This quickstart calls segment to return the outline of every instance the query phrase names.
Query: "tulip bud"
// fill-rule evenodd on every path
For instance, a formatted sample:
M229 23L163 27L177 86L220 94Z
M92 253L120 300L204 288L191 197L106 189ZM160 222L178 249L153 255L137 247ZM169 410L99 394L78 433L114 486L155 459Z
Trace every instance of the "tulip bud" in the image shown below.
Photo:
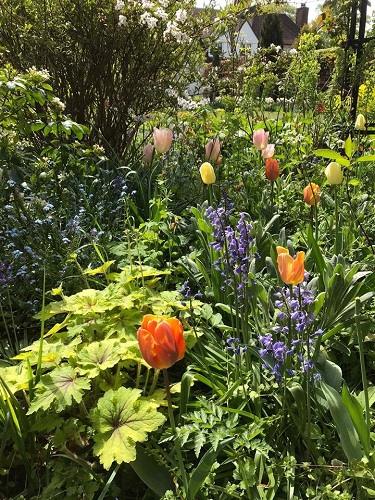
M309 185L304 188L303 195L305 203L312 206L316 204L320 201L320 188L317 184L313 183L310 183Z
M268 144L269 132L265 132L264 129L260 129L253 132L253 142L256 149L260 150L264 150L267 146Z
M154 146L156 150L160 153L166 153L171 147L173 136L173 131L167 128L154 128L153 136L154 140Z
M219 139L215 138L216 139L210 139L207 143L205 147L205 158L209 161L216 162L217 159L220 153L221 145Z
M279 176L280 172L279 171L279 165L277 160L273 158L267 158L265 164L265 175L267 179L271 181L275 181Z
M153 153L154 149L153 145L149 144L148 144L144 146L143 151L143 159L144 163L148 164L151 163L153 157Z
M209 185L215 183L216 179L215 171L214 170L211 164L207 162L206 162L201 165L200 169L200 173L203 183Z
M266 148L262 150L262 157L266 159L269 158L273 157L275 150L275 145L273 144L268 144Z
M366 120L363 114L358 114L357 119L356 117L355 128L357 130L362 130L362 131L366 129Z
M343 176L340 164L336 162L332 162L330 163L329 163L325 170L325 174L327 178L328 183L332 185L337 185L342 183L343 177Z

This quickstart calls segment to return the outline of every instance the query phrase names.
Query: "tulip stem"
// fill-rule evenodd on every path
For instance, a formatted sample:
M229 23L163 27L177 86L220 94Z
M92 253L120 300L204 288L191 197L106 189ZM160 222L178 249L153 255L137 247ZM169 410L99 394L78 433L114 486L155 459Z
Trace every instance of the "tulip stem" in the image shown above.
M208 198L209 206L212 206L213 204L213 193L212 184L210 184L207 186L208 190Z
M337 256L340 253L341 249L341 243L340 239L339 222L338 202L337 189L337 185L334 185L334 189L335 207L335 239L334 252Z
M165 386L168 406L168 411L169 419L172 431L174 435L174 440L177 458L182 478L183 486L185 490L185 497L188 498L188 481L181 451L180 440L178 436L176 431L176 427L173 413L172 400L170 389L168 372L167 369L163 369L164 382Z
M274 209L274 182L276 181L271 180L271 211L273 215Z

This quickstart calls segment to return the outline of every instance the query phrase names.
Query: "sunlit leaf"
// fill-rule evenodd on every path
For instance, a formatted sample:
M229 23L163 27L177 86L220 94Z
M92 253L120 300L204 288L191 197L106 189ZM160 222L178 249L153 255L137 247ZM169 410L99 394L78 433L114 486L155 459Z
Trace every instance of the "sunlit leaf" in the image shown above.
M343 166L348 167L350 166L350 161L346 158L345 158L338 153L329 149L316 149L318 150L314 150L314 154L317 156L333 160Z
M120 343L117 339L107 339L100 342L93 342L86 347L82 349L77 357L77 363L79 366L79 373L85 373L90 378L97 376L100 372L117 364L120 359L119 349Z
M80 403L84 394L84 390L90 389L90 382L85 378L79 377L73 367L68 365L64 365L55 369L48 375L42 376L41 380L36 387L36 393L35 397L32 401L28 413L29 415L40 409L48 410L53 404L57 412L61 411L66 407L71 405L73 401Z
M146 441L148 432L156 430L165 421L165 417L155 409L155 405L140 399L141 390L122 387L116 391L110 389L103 397L99 399L97 407L90 413L94 428L97 433L95 437L94 454L100 456L100 461L105 469L109 469L113 462L122 463L132 462L136 457L136 443Z

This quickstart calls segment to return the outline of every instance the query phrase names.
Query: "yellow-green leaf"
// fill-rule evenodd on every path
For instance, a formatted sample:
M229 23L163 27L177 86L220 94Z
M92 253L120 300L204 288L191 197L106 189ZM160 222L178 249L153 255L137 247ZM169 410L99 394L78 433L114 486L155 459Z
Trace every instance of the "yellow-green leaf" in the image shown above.
M346 167L350 167L350 161L346 158L345 158L338 153L329 149L316 149L318 150L314 150L314 154L317 156L333 160L340 164L341 165Z
M110 266L115 262L115 260L111 260L104 263L104 264L97 268L93 269L89 269L83 272L86 274L92 276L98 274L105 274Z
M148 432L156 430L165 421L165 417L155 409L155 404L140 398L141 390L122 387L117 390L109 390L98 402L97 408L91 411L91 417L96 434L94 438L95 442L93 450L95 455L99 456L101 462L104 468L108 470L114 461L119 464L124 462L128 463L134 461L136 457L136 443L146 441Z

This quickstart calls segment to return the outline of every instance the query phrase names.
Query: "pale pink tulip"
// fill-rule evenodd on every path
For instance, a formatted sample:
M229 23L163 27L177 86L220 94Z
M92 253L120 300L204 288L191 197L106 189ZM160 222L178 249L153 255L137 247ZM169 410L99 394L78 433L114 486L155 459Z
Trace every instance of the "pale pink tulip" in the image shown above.
M153 145L149 144L148 144L144 146L143 151L143 159L144 163L148 164L151 163L153 155L154 147Z
M167 128L154 128L153 136L154 140L154 146L156 150L160 153L166 153L171 147L173 136L173 131Z
M216 139L210 139L207 143L205 147L205 156L208 161L216 162L217 159L220 153L221 147L221 145L219 139L215 138Z
M267 147L262 150L262 157L266 159L273 157L275 150L275 145L273 144L268 144Z
M253 142L256 149L260 150L264 150L267 146L268 144L269 132L265 132L265 130L264 129L260 129L253 132Z

